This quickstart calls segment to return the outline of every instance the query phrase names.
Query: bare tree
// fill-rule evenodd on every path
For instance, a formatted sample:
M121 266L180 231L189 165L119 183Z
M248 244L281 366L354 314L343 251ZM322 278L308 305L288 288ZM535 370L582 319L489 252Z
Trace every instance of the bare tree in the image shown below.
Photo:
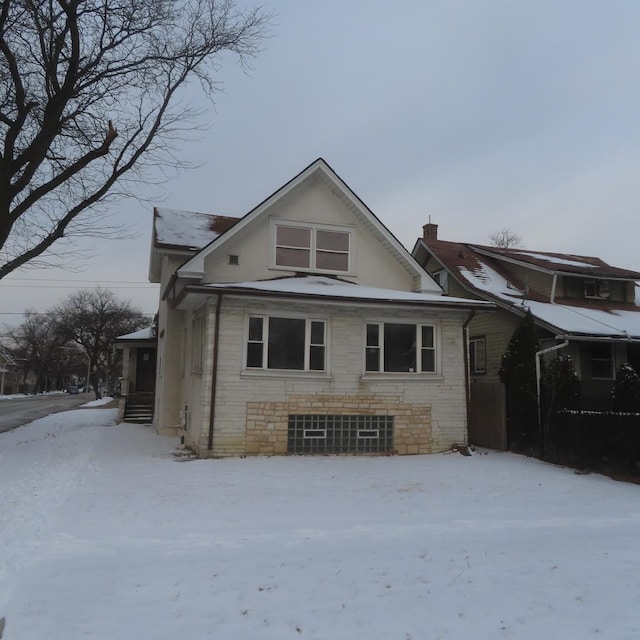
M271 18L259 8L242 11L233 0L3 0L0 4L0 279L24 264L47 264L62 238L105 234L104 207L107 197L134 193L133 183L152 179L148 171L186 165L174 156L176 145L196 129L202 113L181 101L181 90L191 81L197 83L211 99L217 87L216 75L224 53L236 54L242 64L257 53Z
M102 382L113 381L118 369L118 363L113 343L117 337L137 330L151 324L151 320L128 302L120 300L109 290L98 288L94 290L82 290L71 295L52 311L59 331L65 342L77 345L90 359L93 380L89 381L93 384L96 397L100 397L98 381L102 378Z
M507 228L503 228L489 236L491 246L502 248L523 248L523 241L521 236Z
M57 325L48 315L44 315L28 310L22 324L8 332L8 336L12 343L11 352L20 366L25 383L29 372L33 372L36 377L35 392L51 391L51 385L55 380L58 369L56 361L64 341L57 331Z

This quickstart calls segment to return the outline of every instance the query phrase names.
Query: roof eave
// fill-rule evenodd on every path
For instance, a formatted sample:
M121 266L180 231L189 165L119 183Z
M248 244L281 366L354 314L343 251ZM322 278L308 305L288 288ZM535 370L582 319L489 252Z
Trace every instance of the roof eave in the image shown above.
M441 299L429 301L397 300L390 298L366 298L354 296L334 296L310 293L294 292L269 291L239 287L217 287L213 285L186 284L176 296L175 301L179 305L186 296L190 294L220 295L250 298L267 298L285 300L297 300L315 302L320 301L332 304L346 304L351 306L359 304L419 308L434 308L465 311L471 310L482 311L495 311L495 305L489 301L478 301L472 300L461 302L448 301L447 296L440 296Z

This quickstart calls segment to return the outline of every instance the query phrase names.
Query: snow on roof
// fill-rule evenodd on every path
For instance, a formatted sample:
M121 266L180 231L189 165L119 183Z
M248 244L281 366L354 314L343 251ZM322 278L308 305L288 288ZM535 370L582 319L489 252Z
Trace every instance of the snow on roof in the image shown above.
M138 340L150 340L155 338L155 333L153 327L147 327L140 330L127 334L118 337L117 340L129 340L133 341Z
M562 304L553 304L527 300L524 304L530 309L532 314L539 319L560 329L562 333L595 336L621 338L640 337L640 311L608 309L610 310L570 306Z
M591 269L599 267L600 265L590 263L583 260L565 258L548 254L536 253L537 252L516 251L515 253L519 255L528 257L558 265L574 266L578 267ZM576 258L580 258L577 255Z
M624 338L631 337L640 337L640 310L624 309L602 309L574 306L526 299L524 292L516 289L501 275L485 263L480 262L479 267L473 270L462 267L460 272L472 286L512 305L519 305L524 309L529 309L535 318L556 328L559 333L569 334Z
M195 250L201 249L227 230L237 222L238 218L171 209L159 208L155 207L154 215L155 244Z
M229 283L216 283L205 285L209 288L218 289L223 288L242 289L277 293L315 296L325 296L333 298L354 298L394 302L435 303L457 305L476 306L491 305L491 303L461 298L450 297L435 293L421 293L364 286L353 283L324 276L301 276L249 282Z
M512 259L536 267L558 272L602 278L636 279L640 277L640 272L612 266L597 257L535 251L530 251L507 248L500 248L475 245L466 245L466 249L488 256L497 260L506 259ZM426 240L427 247L438 250L438 245ZM441 244L449 244L442 241L435 241Z

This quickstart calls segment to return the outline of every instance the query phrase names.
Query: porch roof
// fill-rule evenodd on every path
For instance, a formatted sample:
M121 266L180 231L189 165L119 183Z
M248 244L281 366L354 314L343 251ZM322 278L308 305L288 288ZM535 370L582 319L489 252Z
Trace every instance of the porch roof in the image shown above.
M238 295L266 295L274 297L317 299L340 302L353 301L383 304L388 303L394 304L434 306L450 308L492 310L496 307L490 302L447 296L434 293L422 293L365 286L333 277L312 275L278 278L274 279L231 283L215 283L200 285L187 285L186 290L215 292L221 291Z

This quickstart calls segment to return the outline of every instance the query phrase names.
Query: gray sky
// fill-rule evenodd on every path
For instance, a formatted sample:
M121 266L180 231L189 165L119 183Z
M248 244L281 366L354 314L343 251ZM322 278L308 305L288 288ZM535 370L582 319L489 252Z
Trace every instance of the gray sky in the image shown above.
M247 76L233 60L225 60L218 75L225 87L206 117L208 129L195 141L175 151L201 166L166 183L163 193L142 186L139 192L151 202L126 201L112 208L115 221L133 224L137 239L125 241L89 241L95 253L78 272L25 269L0 282L0 323L16 324L26 307L44 312L77 288L100 284L152 314L157 308L157 288L146 283L153 203L180 209L241 216L318 157L323 157L410 251L428 217L439 226L440 239L489 244L488 235L505 226L521 235L527 249L599 256L613 265L640 270L637 251L640 149L640 3L635 0L398 0L394 2L373 0L265 0L264 6L275 13L271 36Z

